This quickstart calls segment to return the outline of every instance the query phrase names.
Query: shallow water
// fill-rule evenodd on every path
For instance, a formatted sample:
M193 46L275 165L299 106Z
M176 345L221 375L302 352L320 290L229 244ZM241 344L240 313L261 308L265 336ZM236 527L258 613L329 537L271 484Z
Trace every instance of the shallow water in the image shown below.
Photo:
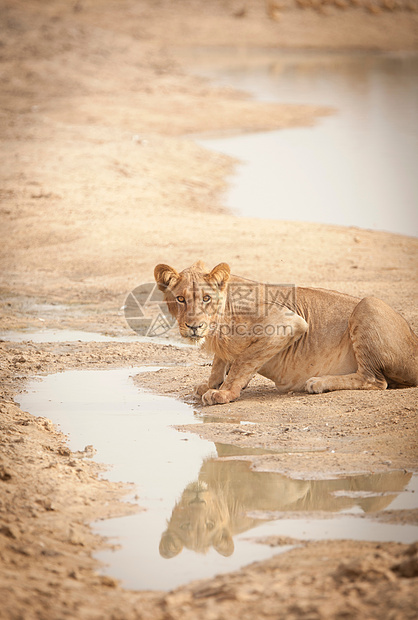
M257 100L329 106L336 110L336 114L318 119L314 127L290 129L215 139L203 139L202 145L226 153L242 161L225 197L224 204L241 216L315 222L362 227L418 236L418 176L415 171L418 158L418 56L409 54L348 54L308 52L293 53L279 52L266 55L257 62L257 54L230 54L220 51L210 52L206 50L188 62L195 72L210 78L215 82L250 92Z
M0 340L15 342L24 342L29 341L38 343L59 342L74 342L78 341L85 342L132 342L136 340L135 336L118 337L114 337L99 333L76 330L54 329L29 330L14 331L10 330L0 332Z
M106 573L122 580L124 586L135 589L170 589L188 581L234 570L246 564L287 550L289 546L273 548L248 540L255 536L289 536L298 539L346 538L368 540L412 542L418 535L418 527L381 523L357 516L381 510L417 507L418 477L398 471L381 474L367 474L327 480L300 480L270 472L253 472L248 461L238 459L234 448L205 441L193 434L178 432L170 426L202 422L204 418L195 414L190 406L171 398L154 395L135 386L132 377L138 373L157 369L149 367L127 369L68 371L34 380L20 397L20 405L34 415L47 416L68 435L71 450L80 450L92 443L97 450L96 459L112 467L104 476L114 481L135 482L139 505L146 510L130 516L98 522L94 527L97 532L110 537L121 546L117 551L101 551L95 556L107 564Z
M112 342L129 343L136 342L158 344L173 344L177 347L185 348L191 348L193 345L182 342L172 330L166 337L151 336L149 337L135 334L124 336L110 336L105 334L94 332L88 332L79 330L51 329L46 329L39 330L5 331L0 332L0 340L11 342L24 342L49 343L58 342L62 343L67 342Z

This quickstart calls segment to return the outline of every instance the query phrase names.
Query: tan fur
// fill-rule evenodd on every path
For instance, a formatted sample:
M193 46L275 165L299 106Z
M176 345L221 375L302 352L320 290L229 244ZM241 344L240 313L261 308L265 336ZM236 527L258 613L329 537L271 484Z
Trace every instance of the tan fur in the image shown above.
M360 300L351 296L328 290L277 285L265 285L231 275L229 266L223 262L209 272L201 261L180 273L165 264L155 267L155 278L172 314L177 320L181 335L193 342L202 342L205 348L214 355L211 374L207 383L198 386L197 391L205 405L229 403L237 398L256 372L272 380L280 392L307 390L312 393L344 389L384 389L388 387L409 387L418 385L418 339L404 319L381 300L371 297Z
M234 550L233 536L249 530L269 520L268 513L303 511L338 512L356 507L367 513L382 510L392 502L397 493L406 488L412 474L401 471L353 476L326 480L303 480L293 479L278 473L253 471L250 462L226 458L204 460L197 480L187 486L173 509L166 531L161 535L160 554L167 559L177 555L185 548L204 554L212 548L224 556L230 556ZM229 456L223 447L217 446L219 457ZM257 517L256 512L262 513Z

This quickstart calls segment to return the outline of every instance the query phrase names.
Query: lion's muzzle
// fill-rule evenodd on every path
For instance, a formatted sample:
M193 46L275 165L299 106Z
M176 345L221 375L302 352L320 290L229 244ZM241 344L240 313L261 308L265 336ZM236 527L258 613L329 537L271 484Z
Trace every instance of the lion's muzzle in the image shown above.
M204 337L206 333L207 329L207 323L202 322L197 324L191 324L185 323L185 328L187 328L187 334L182 334L189 338L198 340Z

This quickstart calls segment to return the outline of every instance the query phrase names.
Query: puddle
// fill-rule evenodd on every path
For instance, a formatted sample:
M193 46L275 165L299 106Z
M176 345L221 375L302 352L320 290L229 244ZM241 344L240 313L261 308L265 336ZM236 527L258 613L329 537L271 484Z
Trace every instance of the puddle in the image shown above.
M22 408L33 414L48 417L68 435L71 450L83 450L86 445L93 444L97 451L96 460L112 466L105 476L113 481L135 482L139 505L147 509L137 514L95 523L94 529L121 546L115 551L102 551L95 556L106 564L105 573L122 580L123 586L134 589L170 589L189 581L235 570L254 561L265 559L290 548L257 544L250 538L277 535L301 539L342 538L364 540L413 542L418 536L418 527L377 522L357 516L377 511L417 506L418 477L405 472L360 475L328 480L301 480L270 472L253 472L250 462L237 459L233 448L203 440L193 434L176 431L172 426L202 422L190 406L171 398L156 395L137 388L131 378L138 373L157 370L151 367L125 369L68 371L34 380L19 400Z
M314 127L298 128L200 141L204 146L230 155L243 161L232 180L224 202L232 211L242 216L316 222L382 230L409 235L418 235L418 211L416 207L418 180L415 170L418 157L418 54L347 54L305 52L297 53L280 52L261 55L258 61L256 53L246 55L202 50L192 59L186 59L186 63L194 72L212 79L217 84L226 85L250 92L257 100L287 103L324 105L336 109L336 114L318 119Z
M0 332L0 340L12 342L27 342L27 341L39 343L74 342L103 342L128 343L135 342L156 344L169 345L191 348L193 346L176 339L175 337L158 337L154 336L150 337L134 335L120 336L111 336L94 332L88 332L79 330L51 329L45 329L41 330L5 331Z
M29 341L38 343L61 342L74 342L78 341L85 342L129 342L137 340L133 336L119 337L114 337L99 333L93 332L88 332L79 330L51 329L41 329L43 330L4 331L0 332L0 340L15 342L24 342Z
M261 447L252 447L248 446L242 447L229 444L225 444L216 442L216 447L217 457L226 459L232 457L242 457L273 454L303 454L310 453L327 452L327 448L295 449L290 450L285 448L281 449L269 449ZM210 423L210 417L203 412L200 413L203 423ZM229 417L221 421L224 424L230 423L237 424L237 421ZM213 422L219 423L219 417L213 418ZM241 425L247 423L240 422Z

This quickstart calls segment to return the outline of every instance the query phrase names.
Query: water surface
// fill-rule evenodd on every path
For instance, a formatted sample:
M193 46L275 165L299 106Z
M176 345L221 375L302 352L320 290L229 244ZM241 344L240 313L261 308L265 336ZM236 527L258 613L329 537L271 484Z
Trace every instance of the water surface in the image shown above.
M30 329L17 331L9 330L0 332L0 340L11 342L24 342L49 343L84 342L133 343L145 343L167 345L174 345L180 348L190 348L194 346L181 341L179 336L172 331L163 336L142 336L134 333L124 336L112 336L101 333L67 329L53 329L45 328L40 330L34 330Z
M382 230L418 236L418 176L416 172L418 157L418 56L409 54L347 54L310 52L270 54L257 61L257 54L238 55L205 51L189 63L195 71L212 79L215 83L231 86L249 92L258 100L292 104L311 104L332 107L336 114L321 118L312 128L297 128L215 139L204 139L201 144L240 159L243 163L237 170L225 199L226 206L241 216L317 222Z
M106 564L105 572L121 580L124 586L135 589L170 589L189 581L235 570L246 564L286 551L290 546L272 548L253 541L255 536L288 536L297 540L345 538L364 540L412 542L418 538L418 527L383 523L362 516L384 510L417 507L418 478L404 471L348 476L326 480L302 480L271 472L253 472L249 461L240 459L234 447L202 440L197 435L176 431L172 425L199 424L205 418L195 414L191 407L172 398L158 396L138 388L131 378L139 372L158 370L150 367L125 369L68 371L34 380L20 397L21 407L35 415L47 416L68 435L70 448L76 452L91 444L97 449L96 459L112 467L104 476L113 481L133 482L136 486L131 498L145 509L133 515L98 522L93 529L121 546L116 551L106 550L95 555Z

